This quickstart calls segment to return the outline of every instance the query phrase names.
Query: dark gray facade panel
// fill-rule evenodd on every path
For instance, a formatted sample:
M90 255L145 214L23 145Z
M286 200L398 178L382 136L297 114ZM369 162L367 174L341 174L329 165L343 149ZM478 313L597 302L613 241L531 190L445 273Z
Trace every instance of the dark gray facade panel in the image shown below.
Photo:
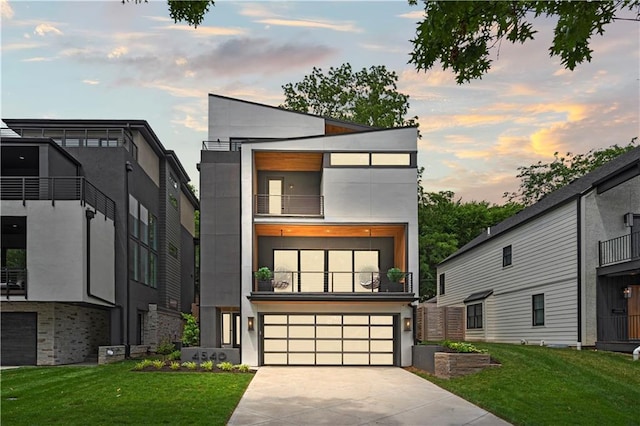
M181 304L180 308L181 312L191 313L191 305L195 300L195 255L194 238L187 229L181 226L181 283Z
M48 149L48 146L44 146L40 148L48 150L48 176L55 177L55 176L68 177L77 176L79 173L78 166L71 161L68 157L64 155L56 149Z
M268 180L282 178L283 180L283 194L295 196L298 195L321 195L321 172L283 172L263 171L258 173L258 194L268 194Z
M203 152L200 167L201 209L200 235L201 239L201 288L207 288L206 292L200 294L200 322L208 325L203 328L208 333L201 336L201 346L218 346L220 340L216 306L240 307L240 237L240 152Z
M165 198L162 204L165 210L164 221L160 221L162 229L161 234L164 234L165 252L165 261L162 269L164 277L159 287L160 293L160 306L172 309L179 310L181 306L181 291L180 287L181 279L181 258L184 256L181 248L180 197L180 187L179 174L171 168L168 161L165 160L161 162L161 194L161 198ZM169 251L172 246L177 249L177 258L172 255ZM174 185L173 182L177 182L177 189Z

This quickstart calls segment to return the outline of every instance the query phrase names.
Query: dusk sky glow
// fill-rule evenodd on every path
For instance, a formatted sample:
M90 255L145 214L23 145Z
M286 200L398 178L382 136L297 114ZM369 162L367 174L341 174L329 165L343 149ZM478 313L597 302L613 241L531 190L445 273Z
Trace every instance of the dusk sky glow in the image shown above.
M199 177L196 169L202 141L207 139L207 95L211 93L277 106L284 101L282 85L299 81L315 67L325 70L349 62L355 70L382 64L399 75L399 91L410 96L410 116L419 116L420 132L418 163L426 168L423 183L427 191L452 190L465 201L482 200L503 204L502 193L517 189L517 167L552 160L554 151L580 153L614 144L624 145L639 134L640 96L640 23L620 20L607 26L605 35L592 37L593 59L572 72L564 69L559 60L548 55L554 23L546 19L535 20L536 40L521 46L503 42L488 75L465 85L457 85L451 72L436 67L428 72L418 72L408 62L417 23L423 10L404 1L218 1L197 29L172 22L165 1L123 5L120 0L100 1L2 1L1 55L1 114L2 118L146 119L167 149L175 150L197 188Z

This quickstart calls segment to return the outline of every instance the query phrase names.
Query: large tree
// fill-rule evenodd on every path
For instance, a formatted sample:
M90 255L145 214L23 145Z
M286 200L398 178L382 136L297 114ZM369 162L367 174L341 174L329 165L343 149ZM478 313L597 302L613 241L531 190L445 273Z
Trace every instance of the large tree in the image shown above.
M387 70L385 66L373 66L354 72L350 64L346 63L336 68L332 67L325 73L319 68L314 67L311 74L305 76L302 81L283 85L285 101L281 107L292 110L320 115L376 127L387 127L416 125L416 117L406 119L409 107L409 96L398 92L397 87L398 76L394 71Z
M606 25L616 20L640 20L640 0L594 1L486 1L482 0L466 1L431 1L423 0L425 15L422 21L418 23L415 38L411 41L414 47L409 61L419 70L429 70L437 61L445 69L451 68L455 74L457 83L461 84L483 76L491 68L490 50L499 48L502 41L521 44L533 39L537 31L533 29L533 19L542 16L555 19L554 37L549 50L550 56L559 56L564 67L572 70L580 63L591 60L590 38L595 34L603 35ZM410 4L417 5L419 0L409 0Z
M438 62L445 69L450 68L455 72L457 82L461 84L483 76L491 67L490 51L499 48L502 41L522 44L533 39L537 31L533 29L533 19L540 17L556 19L553 40L549 50L551 56L559 56L564 67L572 70L580 63L591 60L590 38L595 34L603 35L606 25L617 20L640 21L640 0L588 1L569 1L565 0L545 1L492 0L452 1L408 0L411 5L424 4L424 19L418 23L409 62L419 70L429 70ZM211 0L168 0L169 13L176 23L183 22L196 27L203 21L204 16L215 2ZM122 0L123 3L132 1L138 3L149 0Z
M424 192L420 179L422 175L423 169L419 170L419 204L418 213L419 235L419 256L420 290L421 300L425 300L436 295L436 267L443 260L484 231L488 226L492 226L513 215L522 209L522 205L512 202L501 205L491 204L485 201L462 202L460 198L456 200L453 191Z
M615 145L605 148L591 150L584 154L574 154L569 152L562 156L555 152L553 161L546 163L539 161L533 165L518 167L518 177L520 181L520 185L517 191L511 192L505 192L503 196L510 202L517 202L526 206L534 204L546 195L568 184L622 154L636 147L638 138L634 137L627 145L621 146Z

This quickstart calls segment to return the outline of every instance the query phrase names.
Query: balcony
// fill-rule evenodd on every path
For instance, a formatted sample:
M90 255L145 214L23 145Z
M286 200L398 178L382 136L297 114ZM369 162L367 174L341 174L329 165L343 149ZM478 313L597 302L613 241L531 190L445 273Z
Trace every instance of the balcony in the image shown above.
M601 267L624 262L640 259L640 232L636 232L612 239L599 242L599 263Z
M11 296L27 296L27 270L19 268L10 268L2 267L0 273L0 294L8 298Z
M411 272L401 272L399 281L391 282L383 273L367 271L353 272L319 271L276 271L272 279L268 281L260 281L254 279L253 292L261 292L277 293L281 295L290 294L339 294L351 293L361 295L371 294L408 293L413 293L413 276Z
M53 206L56 201L71 200L79 200L82 204L87 203L110 219L115 220L115 202L82 177L1 177L0 182L0 196L2 200L21 200L24 206L28 200L50 200Z
M254 211L256 215L269 216L291 216L314 217L322 217L324 214L324 197L320 195L280 195L258 194L254 196Z
M619 342L640 341L640 315L629 315L625 314L614 314L610 316L598 316L598 340Z

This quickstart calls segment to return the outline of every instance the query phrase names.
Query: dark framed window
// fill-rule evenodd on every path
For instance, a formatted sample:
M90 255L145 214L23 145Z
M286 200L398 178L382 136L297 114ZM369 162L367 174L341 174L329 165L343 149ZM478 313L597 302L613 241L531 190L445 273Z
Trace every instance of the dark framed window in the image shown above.
M479 329L483 328L483 308L482 303L477 303L475 304L467 305L467 329Z
M540 326L544 325L545 321L544 314L545 307L544 306L544 294L537 294L532 296L532 326Z
M444 295L445 293L445 275L444 273L439 275L439 293L440 295Z
M143 205L134 197L129 194L130 254L130 277L134 280L154 288L157 287L158 268L157 245L157 218Z
M510 245L503 248L502 263L503 268L512 264L512 246Z

